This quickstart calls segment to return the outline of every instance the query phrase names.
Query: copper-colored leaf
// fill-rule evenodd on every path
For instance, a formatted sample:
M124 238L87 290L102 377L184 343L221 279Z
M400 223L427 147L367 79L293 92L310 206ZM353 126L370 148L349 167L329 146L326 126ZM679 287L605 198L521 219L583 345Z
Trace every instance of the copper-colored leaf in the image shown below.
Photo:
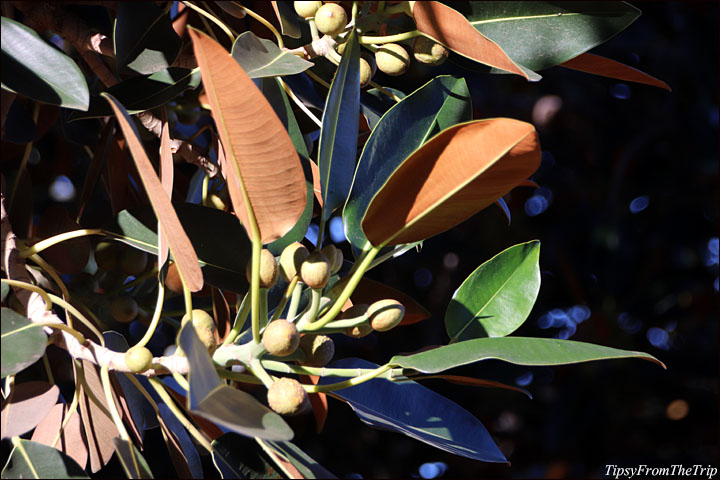
M405 308L405 314L400 325L410 325L421 321L430 317L430 313L421 305L410 296L393 288L381 283L367 278L362 278L351 297L353 304L371 304L376 301L384 299L393 299L402 303Z
M86 442L82 434L82 428L79 414L74 412L65 427L55 448L72 458L84 469L87 463L88 457L88 450ZM59 430L69 411L69 405L65 404L56 404L45 418L38 424L33 433L31 440L48 446L52 445Z
M129 430L134 436L136 445L141 449L143 448L143 438L142 431L143 425L137 425L133 419L133 416L131 412L129 403L124 391L114 372L110 372L110 377L117 400L120 406L120 411L123 422L129 426Z
M125 147L125 142L122 137L122 133L118 131L113 138L106 165L106 170L105 177L112 210L114 215L123 210L133 206L130 200L128 192L129 182L129 159Z
M231 328L231 324L232 320L230 314L230 307L226 298L221 290L216 288L212 288L211 292L213 308L213 315L216 327L214 333L217 341L221 343L229 332Z
M165 423L161 415L157 415L157 418L160 425L162 434L164 439L174 467L177 473L179 478L193 478L192 474L189 467L187 459L178 440Z
M663 81L649 75L641 71L611 59L588 53L584 53L572 59L560 64L560 66L584 72L607 77L659 87L668 91L672 91L669 85Z
M309 393L308 396L316 423L316 433L321 433L327 418L328 410L328 406L327 395L324 393ZM302 383L312 383L313 385L317 385L321 376L310 375L308 376L302 375L298 377Z
M478 379L470 377L463 376L440 374L442 375L425 375L414 377L416 376L410 377L415 381L420 380L437 378L442 379L454 384L470 386L477 386L495 388L501 388L516 391L524 394L532 399L532 395L527 390L491 380Z
M497 118L459 124L441 132L407 158L396 170L372 200L362 221L362 229L373 245L391 245L416 242L446 231L494 202L531 175L539 167L541 154L537 134L533 126L525 122L504 118Z
M417 29L425 35L446 46L459 54L486 65L520 75L529 80L538 80L539 76L517 65L503 50L500 46L477 31L461 13L448 6L436 1L421 2L414 2L413 13Z
M160 151L160 178L162 186L170 199L172 196L174 171L174 167L169 134L169 126L165 109L163 109L161 138ZM162 268L168 257L168 248L167 241L161 228L158 228L158 269Z
M110 104L117 118L135 162L139 174L162 230L167 239L172 254L184 281L191 291L199 291L203 285L203 278L197 256L191 243L180 222L167 194L164 189L142 145L136 128L122 105L111 95L105 92L101 94Z
M35 428L51 410L57 401L59 392L58 387L42 381L32 381L15 385L9 400L3 402L1 417L2 421L2 437L7 438L21 435Z
M320 207L323 205L321 184L320 181L320 174L318 165L314 161L310 161L309 164L312 172L313 184L313 188L315 195L315 197Z
M114 423L87 395L84 390L80 396L79 407L88 447L90 462L90 469L93 474L98 471L109 462L113 455L115 450L113 438L119 435ZM99 374L94 364L83 359L83 368L86 381L90 389L98 400L107 410L107 404Z
M293 227L303 212L306 202L306 189L304 173L298 156L291 140L281 121L263 95L239 65L222 46L203 33L190 29L189 31L211 109L226 156L228 183L235 212L250 233L252 221L247 210L251 210L263 243L269 243L281 237ZM242 206L233 185L233 181L243 194ZM244 208L245 195L249 199L250 209Z

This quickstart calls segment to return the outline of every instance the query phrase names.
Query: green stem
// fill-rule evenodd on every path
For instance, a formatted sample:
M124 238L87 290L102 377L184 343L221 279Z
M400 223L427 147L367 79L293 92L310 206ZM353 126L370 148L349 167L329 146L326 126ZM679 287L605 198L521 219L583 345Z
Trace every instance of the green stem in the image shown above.
M360 35L358 38L359 43L364 45L375 44L395 43L404 41L422 35L422 33L418 30L413 30L415 31L406 32L398 34L385 36L378 36ZM389 11L389 9L385 11Z
M46 311L49 311L52 307L52 302L49 296L46 291L41 288L31 284L24 282L16 280L2 278L1 283L7 284L7 285L28 290L39 294L43 299L45 303Z
M130 436L125 428L121 417L114 400L109 375L108 364L106 364L101 367L101 381L108 406L113 421L118 431L121 438L130 443Z
M298 281L292 293L290 304L288 311L287 320L293 322L297 316L297 312L301 298L302 298L303 284L301 281Z
M358 377L376 371L376 369L346 368L309 367L305 366L291 365L283 362L263 359L262 364L267 370L284 373L303 375L311 375L327 377Z
M322 295L322 289L311 289L311 297L310 304L309 308L298 322L297 325L299 331L303 331L306 327L306 325L311 324L315 319L319 310L320 302Z
M261 324L259 328L263 329L267 326L268 320L268 288L260 288L259 311L259 315Z
M201 15L207 18L219 26L222 31L229 37L231 44L234 43L235 39L234 35L227 26L213 15L198 7L190 2L186 1L182 1L183 4L190 8L194 10Z
M253 358L250 362L249 368L254 375L264 384L266 388L270 388L274 382L271 376L266 372L258 358Z
M318 40L320 37L314 18L311 18L307 19L310 28L311 36L312 40Z
M158 282L158 294L155 308L151 322L146 332L140 341L136 345L135 347L143 347L149 342L153 335L159 323L161 316L164 299L164 294L165 290L162 282Z
M251 307L250 303L248 300L248 294L246 294L243 299L241 304L238 310L233 326L231 330L223 342L223 345L228 345L232 344L239 335L244 325Z
M280 302L276 308L271 320L275 320L280 318L284 309L291 297L299 280L299 276L295 275L290 282Z
M304 389L309 393L326 393L358 385L375 378L392 369L390 365L383 365L362 375L340 382L324 385L303 385Z
M260 288L259 279L262 245L258 232L257 236L253 235L252 248L252 268L251 295L251 320L253 340L254 343L260 343L260 314L259 310L260 306Z
M247 383L254 384L263 385L263 382L254 376L226 370L220 369L216 372L222 377L231 380L237 381L243 383Z
M41 252L46 249L64 241L85 236L94 235L103 235L106 233L101 229L81 229L62 233L43 240L36 243L20 253L20 258L26 258L30 256Z
M319 250L322 246L322 242L326 225L326 221L324 213L324 207L321 212L321 220L319 224L318 234L316 244L316 249Z

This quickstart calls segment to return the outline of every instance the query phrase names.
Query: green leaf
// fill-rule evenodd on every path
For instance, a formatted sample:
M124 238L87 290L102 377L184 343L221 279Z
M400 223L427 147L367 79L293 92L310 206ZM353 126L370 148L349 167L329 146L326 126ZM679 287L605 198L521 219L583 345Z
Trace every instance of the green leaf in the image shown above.
M360 77L360 49L354 29L347 41L345 51L330 88L322 120L322 126L318 149L318 163L323 203L323 220L329 219L333 211L344 204L350 191L357 153L357 143L359 119Z
M282 51L273 41L259 38L251 32L244 32L238 36L233 44L231 52L232 56L245 71L250 78L256 78L298 74L313 66L313 63L287 52Z
M318 478L325 479L332 479L337 478L316 461L294 444L288 441L283 442L265 441L264 444L272 450L274 455L282 461L291 463L304 479L314 479Z
M374 195L404 160L424 143L437 133L449 127L472 119L472 106L469 92L464 79L458 79L448 76L438 76L399 102L384 114L368 139L363 149L354 178L351 192L343 212L343 217L346 235L354 248L363 250L368 240L361 228L361 221Z
M2 471L2 479L9 479L52 478L59 479L88 479L89 477L86 473L73 459L54 448L32 441L13 437L13 443L14 447L6 464Z
M621 350L613 348L575 341L554 339L517 337L491 337L469 340L411 355L395 355L388 363L392 365L411 369L426 373L438 373L454 367L489 359L495 359L519 365L540 366L547 366L577 363L599 360L627 358L638 358L654 362L665 368L664 364L651 355L641 352Z
M149 479L154 478L150 469L144 458L133 444L116 436L113 440L118 458L128 478L133 479Z
M158 107L167 103L188 89L194 89L200 84L201 76L199 70L192 70L176 67L171 67L149 75L141 76L128 79L109 88L107 92L114 96L126 109L130 115ZM98 96L93 96L90 101L90 106L85 113L73 112L68 119L73 120L109 116L113 114L112 109L105 100Z
M308 30L306 23L301 19L299 17L294 10L291 2L283 1L271 1L272 4L281 27L281 31L283 35L296 39L301 39L303 27Z
M212 458L214 464L224 479L244 478L249 479L280 479L284 478L266 457L262 449L254 439L239 435L233 432L229 432L212 441Z
M376 88L361 92L361 105L360 103L361 112L367 121L369 129L373 130L385 113L396 104L395 100L386 95ZM385 89L401 99L405 98L405 94L399 90L385 86Z
M2 87L38 101L77 110L87 110L89 103L89 91L83 74L75 62L62 52L46 43L35 31L13 20L2 16L1 23L2 77Z
M8 308L3 307L1 319L1 378L17 373L34 363L41 358L45 351L47 340L47 336L40 325L30 322L27 318Z
M244 229L234 215L214 208L184 203L175 203L174 207L179 219L197 254L205 281L212 286L239 293L246 293L248 286L245 270L251 254L251 244ZM118 235L117 239L134 247L155 255L157 254L157 220L153 211L149 206L142 206L120 212L112 224L105 229Z
M541 70L557 65L577 56L605 42L627 27L640 15L640 11L626 2L612 1L576 2L570 1L552 2L502 1L480 2L452 2L451 6L462 13L478 31L498 44L516 62L532 70Z
M177 341L187 359L189 367L189 385L188 406L191 409L195 409L200 402L207 397L218 387L222 384L206 347L198 337L196 332L192 324L189 322L183 326L178 334Z
M116 60L120 73L131 74L150 74L169 67L177 56L182 45L182 41L173 29L171 20L164 10L152 2L120 2L118 8L114 31L114 40Z
M5 301L10 289L9 285L7 283L3 283L0 287L0 301L5 302Z
M540 274L539 263L540 241L532 241L510 247L479 266L463 283L454 294L445 314L445 324L451 343L480 337L503 337L515 331L526 319L532 309L540 289Z

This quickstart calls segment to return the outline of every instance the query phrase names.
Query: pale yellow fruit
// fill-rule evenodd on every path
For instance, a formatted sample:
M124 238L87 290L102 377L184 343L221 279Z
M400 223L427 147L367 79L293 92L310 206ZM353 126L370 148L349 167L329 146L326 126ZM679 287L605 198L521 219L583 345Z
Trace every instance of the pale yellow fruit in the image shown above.
M217 348L217 341L214 334L214 330L215 326L213 317L206 311L199 309L192 309L192 323L197 335L200 340L206 347L211 355L212 355ZM185 314L181 320L186 323L189 314Z
M368 314L369 305L365 304L356 304L351 307L341 314L340 319L347 320L364 319L364 323L351 327L346 328L345 333L349 336L355 338L361 338L370 334L373 330L369 323Z
M413 43L413 54L415 59L422 63L432 65L439 65L445 62L449 54L448 49L433 40L423 36L418 36Z
M294 242L286 247L281 254L280 259L280 272L286 281L290 282L295 275L299 274L301 265L310 254L309 250L302 244L298 242Z
M377 70L374 58L369 55L363 54L360 59L360 83L361 87L366 86L370 82Z
M317 11L322 5L322 1L294 1L293 3L296 13L300 16L304 18L310 18L314 17Z
M304 411L309 406L309 402L307 394L301 384L296 380L287 377L283 377L272 384L268 391L267 398L270 408L281 415L295 415Z
M335 36L343 32L348 22L347 14L346 13L342 6L330 3L322 5L315 13L314 20L316 24L318 31L326 35Z
M300 340L300 347L305 354L305 360L300 364L311 367L323 367L329 363L333 357L335 352L335 348L333 340L329 337L325 335L306 334Z
M309 255L307 259L301 265L301 279L309 288L318 289L324 288L327 284L331 275L330 263L327 257L320 251L315 251Z
M300 339L298 331L296 327L293 323L283 319L273 321L266 327L262 337L262 342L268 352L272 355L280 357L286 356L295 352L299 345Z
M112 300L110 307L113 318L120 323L129 323L134 320L138 313L138 306L136 302L132 297L126 296L118 296Z
M387 331L393 328L399 324L404 316L405 310L404 306L396 300L390 299L385 299L374 302L369 308L367 313L369 317L372 328L377 331Z
M392 43L383 44L376 52L375 55L376 64L378 69L387 74L393 76L399 76L406 72L410 63L410 57L407 51L402 45Z
M261 288L272 288L278 280L279 272L278 266L274 256L269 250L263 249L261 253L260 262L260 269L259 282ZM247 263L246 274L248 282L252 283L252 259Z
M124 354L126 366L134 373L142 373L149 369L152 363L153 357L152 353L145 347L133 347Z

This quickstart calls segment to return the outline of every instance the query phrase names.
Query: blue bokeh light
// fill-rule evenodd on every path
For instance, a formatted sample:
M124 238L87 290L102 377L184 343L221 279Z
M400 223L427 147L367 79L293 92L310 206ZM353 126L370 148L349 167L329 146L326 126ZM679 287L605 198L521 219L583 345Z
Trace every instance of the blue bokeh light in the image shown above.
M706 250L705 255L705 265L709 267L719 264L719 258L720 242L718 237L713 237L708 241Z
M319 226L311 223L308 227L308 229L306 233L305 238L313 244L317 243L318 234L319 230Z
M517 377L515 383L519 386L523 386L521 387L527 386L532 382L534 377L532 372L529 371Z
M49 194L52 199L58 202L66 202L72 200L75 196L75 188L71 180L66 175L58 175L49 187Z
M346 236L345 236L342 217L336 216L330 219L329 226L330 235L334 243L340 243L346 240Z
M661 328L657 327L651 327L647 332L647 338L650 343L655 347L664 350L669 350L670 346L670 337L667 331Z
M591 315L591 309L584 305L575 305L565 309L556 308L544 313L538 319L537 324L540 329L557 328L561 330L554 335L555 338L567 339L576 333L577 325L588 319Z
M639 196L631 201L629 208L631 213L635 214L640 212L646 209L649 204L649 200L647 196Z
M642 321L638 319L632 318L628 313L624 312L619 315L617 320L620 327L626 332L632 334L638 333L642 328Z
M537 216L547 210L549 203L548 199L541 195L536 194L526 200L524 208L527 215L531 217Z
M425 268L420 268L414 272L414 281L415 285L421 288L426 288L432 283L433 277L432 273L429 269Z
M421 465L419 469L419 473L421 478L426 479L432 479L437 478L444 474L447 469L447 465L443 462L429 462Z
M625 84L621 83L617 83L612 87L611 91L611 95L615 98L622 100L630 99L631 93L630 87Z

